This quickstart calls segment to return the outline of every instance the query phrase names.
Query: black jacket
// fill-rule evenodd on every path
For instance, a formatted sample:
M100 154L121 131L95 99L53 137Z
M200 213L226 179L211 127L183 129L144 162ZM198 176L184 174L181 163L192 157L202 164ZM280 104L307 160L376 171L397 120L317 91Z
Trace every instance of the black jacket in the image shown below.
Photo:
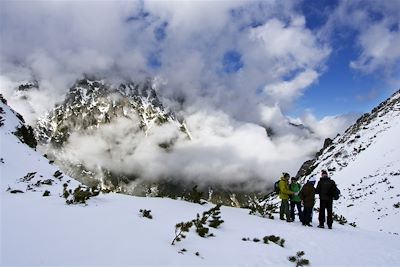
M319 194L320 198L320 200L332 200L333 198L333 194L335 190L336 186L336 183L328 177L321 177L317 185L316 190L316 194Z

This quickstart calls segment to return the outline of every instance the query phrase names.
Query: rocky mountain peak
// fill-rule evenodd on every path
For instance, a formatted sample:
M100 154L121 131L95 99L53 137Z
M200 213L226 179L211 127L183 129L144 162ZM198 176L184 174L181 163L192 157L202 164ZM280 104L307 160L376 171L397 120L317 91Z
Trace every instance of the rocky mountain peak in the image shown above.
M147 79L143 82L137 83L129 81L116 86L108 83L103 80L91 78L86 78L77 81L70 89L63 102L59 104L51 111L43 117L38 120L36 127L36 132L38 140L44 144L50 143L56 146L61 146L68 138L71 133L75 131L81 131L97 127L101 124L109 123L119 117L124 117L131 118L134 114L140 117L140 126L145 132L151 128L154 124L161 124L167 122L172 122L185 131L187 131L186 127L175 119L173 113L166 111L156 92L151 79Z

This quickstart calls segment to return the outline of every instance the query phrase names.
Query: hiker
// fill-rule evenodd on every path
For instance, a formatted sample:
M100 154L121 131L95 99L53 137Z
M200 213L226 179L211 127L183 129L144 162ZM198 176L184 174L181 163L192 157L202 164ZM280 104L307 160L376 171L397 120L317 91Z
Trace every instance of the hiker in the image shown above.
M325 210L327 210L327 224L329 229L332 229L333 219L333 199L332 192L334 192L336 188L336 183L328 177L328 174L326 170L322 170L321 173L321 177L317 185L316 190L316 194L319 194L320 202L319 220L319 224L318 227L320 228L324 228L325 218Z
M294 222L295 220L295 206L297 209L298 215L299 217L299 219L302 223L303 218L300 195L299 197L298 193L300 192L301 187L299 183L297 182L297 178L292 176L291 181L289 188L292 192L297 193L290 196L290 210L291 218Z
M284 215L286 215L286 220L287 222L291 222L293 221L290 216L289 205L289 196L294 194L294 192L290 191L289 188L289 181L290 175L287 173L283 173L283 175L280 180L279 183L279 196L281 200L280 213L280 218L281 220L285 220Z
M314 188L315 189L316 180L315 177L311 177L309 180L309 181L312 185ZM311 211L310 219L310 223L312 222L314 207L313 207ZM315 195L314 197L314 206L315 204ZM314 191L315 193L315 190Z
M304 207L303 214L303 218L302 225L312 227L311 220L312 222L312 213L315 202L315 190L314 186L315 182L315 178L313 177L312 176L302 188L300 191L299 195L303 203Z

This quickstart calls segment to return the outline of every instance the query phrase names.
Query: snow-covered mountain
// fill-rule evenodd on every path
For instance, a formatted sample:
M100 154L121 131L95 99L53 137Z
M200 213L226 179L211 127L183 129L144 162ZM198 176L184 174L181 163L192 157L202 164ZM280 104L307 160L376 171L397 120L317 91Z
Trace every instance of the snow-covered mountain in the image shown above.
M84 136L91 140L81 145L96 145L96 136L101 135L108 148L107 153L113 154L113 161L124 161L124 154L119 152L126 147L121 148L121 140L113 140L114 134L122 130L116 128L123 123L132 125L127 132L125 126L124 129L132 141L124 145L129 146L132 155L138 146L136 137L145 134L146 138L139 139L151 142L159 142L155 144L167 153L173 149L177 139L190 141L192 138L189 130L182 118L178 120L177 116L162 104L157 94L154 80L150 79L138 83L127 82L114 85L104 80L87 77L76 82L70 89L63 102L37 121L35 128L35 134L40 146L40 150L45 153L61 167L63 171L90 186L100 183L105 187L138 196L158 196L181 197L190 195L194 186L199 186L194 182L182 181L181 177L156 177L145 180L141 179L139 171L132 169L128 172L119 172L104 165L99 161L89 166L85 161L85 157L77 157L66 152L66 146L72 143L71 136ZM249 196L242 190L243 184L228 183L220 184L216 183L207 185L197 189L201 191L205 198L211 201L233 206L240 206L247 205ZM162 127L166 125L172 127L179 136L165 134ZM150 136L154 131L163 136L150 139ZM24 89L36 84L32 82L21 85ZM106 134L101 130L107 127ZM129 139L124 136L120 139Z
M217 265L238 266L295 266L288 258L302 250L306 254L297 258L307 259L312 266L396 266L400 261L400 240L397 236L377 231L368 231L363 229L363 224L355 228L348 225L334 224L333 230L304 227L298 222L290 223L249 215L249 211L245 209L221 207L219 216L224 222L216 228L210 226L211 216L203 224L196 220L196 215L211 210L215 205L208 203L203 205L163 198L137 197L97 191L86 188L72 178L64 174L50 161L24 143L25 138L17 137L14 133L25 124L4 102L0 103L1 118L0 137L1 146L0 179L0 198L1 210L0 239L0 266L96 266L100 265L115 266L141 266L145 265L180 266L213 266ZM178 222L198 222L185 233L185 239L179 233ZM196 230L196 225L205 227L214 235L201 238ZM84 204L73 203L88 195L92 196ZM172 242L177 236L181 236L181 241ZM153 219L147 218L149 212Z
M400 147L398 139L400 135L400 91L397 91L388 99L368 113L359 118L355 124L347 129L344 134L325 142L324 147L313 160L306 162L300 170L299 175L305 181L314 175L318 180L321 169L327 169L341 191L341 199L334 202L336 212L346 218L348 223L352 223L369 229L383 231L400 235L400 228L398 223L400 219Z
M144 132L148 132L154 125L159 125L168 122L176 124L186 134L191 137L184 123L177 120L172 112L166 111L158 97L154 88L154 83L150 78L141 83L134 83L132 82L122 83L117 86L111 85L100 79L93 79L86 78L77 81L70 89L64 101L43 117L38 120L36 127L36 133L38 140L42 143L50 143L57 146L62 146L73 132L86 130L99 127L99 125L109 123L119 117L125 117L130 118L137 115L140 119L140 127Z
M35 126L35 135L42 149L49 157L57 162L67 173L88 184L102 182L104 186L120 187L131 182L137 178L136 173L126 175L108 169L100 164L94 167L85 165L84 161L78 162L72 162L71 157L65 157L64 145L68 143L71 135L75 134L89 136L94 135L100 127L123 120L145 135L155 127L166 124L172 125L183 138L191 139L191 135L183 120L179 121L173 112L166 110L157 95L153 79L147 79L140 83L128 82L115 85L108 83L104 80L93 78L84 78L76 82L70 89L63 102L58 105L44 116L38 120ZM176 137L172 137L167 140L159 141L158 146L166 150L173 146ZM138 186L137 194L141 195L152 190L150 189L151 185ZM110 140L110 147L115 145L116 140ZM126 134L134 136L137 132L133 131ZM134 144L130 144L134 150Z

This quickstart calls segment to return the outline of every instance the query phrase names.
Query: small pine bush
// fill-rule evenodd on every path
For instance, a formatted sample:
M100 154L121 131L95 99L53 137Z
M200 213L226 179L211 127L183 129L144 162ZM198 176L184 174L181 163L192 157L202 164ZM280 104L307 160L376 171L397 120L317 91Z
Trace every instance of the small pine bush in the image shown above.
M220 209L221 205L219 204L210 210L209 211L210 215L211 214L212 219L209 220L209 226L213 228L217 228L224 222L221 218L221 213Z
M203 212L202 216L199 214L197 214L196 218L188 222L184 222L178 223L175 227L175 237L170 245L174 245L176 241L178 242L185 238L185 232L189 232L190 228L195 225L197 235L198 234L201 237L212 237L215 235L209 232L209 228L207 226L207 222L210 227L216 228L224 222L220 216L220 209L221 205L219 204L207 211Z
M286 240L278 236L272 235L268 236L265 236L263 239L264 243L267 244L270 242L272 242L282 247L284 247L285 241Z
M356 222L353 222L351 223L348 224L353 227L357 227Z
M199 236L204 237L209 233L209 228L203 225L205 225L208 218L208 217L205 216L203 212L203 216L201 218L199 214L197 214L197 217L194 221L193 219L193 223L196 228L196 232L197 232Z
M141 216L149 219L152 219L153 218L151 214L151 210L141 209L138 211L143 215Z
M333 220L338 222L339 224L343 225L347 224L348 221L347 220L344 216L333 213Z
M304 259L303 257L305 254L305 252L304 251L298 251L296 254L296 256L292 256L288 257L288 260L296 264L296 267L306 266L310 265L310 263L308 259Z
M43 194L43 197L50 196L50 191L46 190L45 191Z
M185 233L189 232L190 228L192 227L193 223L194 222L191 221L187 222L183 222L176 224L175 229L175 237L172 242L171 245L173 245L176 243L174 242L179 242L186 237Z
M254 197L255 198L251 199L248 207L250 210L249 214L252 215L257 215L262 217L266 217L270 219L274 219L273 213L276 213L277 205L275 204L270 204L265 202L264 204L260 204L263 203L258 198Z
M192 190L188 195L186 198L186 200L191 202L200 204L202 205L206 203L207 202L202 201L203 196L203 192L197 191L198 186L196 184L192 189Z

